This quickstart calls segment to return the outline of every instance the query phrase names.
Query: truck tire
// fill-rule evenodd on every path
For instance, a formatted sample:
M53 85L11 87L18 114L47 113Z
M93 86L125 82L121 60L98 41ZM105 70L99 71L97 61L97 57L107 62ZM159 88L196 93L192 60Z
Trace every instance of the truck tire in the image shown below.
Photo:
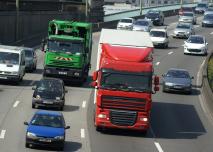
M103 131L103 128L98 126L96 126L96 131L101 132Z
M25 147L28 148L30 147L28 143L25 143Z

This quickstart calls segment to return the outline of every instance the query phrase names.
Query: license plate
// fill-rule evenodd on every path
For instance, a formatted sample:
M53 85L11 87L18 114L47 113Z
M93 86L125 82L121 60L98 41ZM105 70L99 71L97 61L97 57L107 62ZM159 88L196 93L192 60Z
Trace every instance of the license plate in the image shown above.
M67 75L67 72L61 72L60 70L59 74L62 75Z
M183 88L180 86L174 86L174 88L179 89Z
M46 104L53 104L53 102L44 101L43 103Z
M39 139L39 141L44 142L49 142L50 144L51 140L49 139Z

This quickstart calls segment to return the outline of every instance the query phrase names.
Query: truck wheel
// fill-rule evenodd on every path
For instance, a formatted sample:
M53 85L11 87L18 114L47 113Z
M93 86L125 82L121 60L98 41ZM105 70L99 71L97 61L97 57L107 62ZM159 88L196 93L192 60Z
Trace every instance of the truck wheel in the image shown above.
M101 132L103 131L103 128L98 126L96 126L96 131Z
M35 109L35 104L32 104L32 108Z

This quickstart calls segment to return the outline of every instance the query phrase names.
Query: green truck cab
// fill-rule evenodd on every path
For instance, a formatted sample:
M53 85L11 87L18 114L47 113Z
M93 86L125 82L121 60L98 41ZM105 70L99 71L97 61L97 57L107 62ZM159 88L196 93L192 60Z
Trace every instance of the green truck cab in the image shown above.
M60 78L67 81L77 81L81 83L85 81L88 76L89 68L90 70L90 65L92 46L92 24L88 23L69 21L53 20L49 22L48 31L48 38L43 41L42 45L42 49L45 53L44 64L44 69L43 76Z

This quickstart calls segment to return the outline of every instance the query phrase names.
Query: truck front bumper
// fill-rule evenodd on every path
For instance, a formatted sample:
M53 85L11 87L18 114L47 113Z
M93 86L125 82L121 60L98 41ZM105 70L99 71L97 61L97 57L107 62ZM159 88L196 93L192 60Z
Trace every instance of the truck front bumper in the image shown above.
M2 80L9 81L7 80L15 81L19 81L20 80L20 76L18 75L8 75L0 74L0 80Z

